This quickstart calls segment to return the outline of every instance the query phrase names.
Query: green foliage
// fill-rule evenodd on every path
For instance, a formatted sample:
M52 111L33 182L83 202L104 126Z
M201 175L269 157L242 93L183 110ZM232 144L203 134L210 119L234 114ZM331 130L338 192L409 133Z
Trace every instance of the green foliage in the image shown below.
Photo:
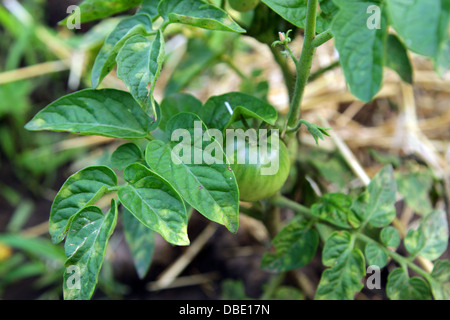
M308 264L311 261L315 254L318 246L319 239L317 231L313 229L304 221L300 221L296 219L280 231L273 240L273 245L276 251L275 253L266 253L263 257L261 263L262 268L278 272L282 272L298 268Z
M387 66L396 71L404 82L412 83L413 75L408 50L430 57L438 70L446 67L448 1L416 1L410 6L399 0L285 0L263 0L246 18L234 20L223 8L204 0L175 0L113 1L85 0L80 6L83 22L97 20L134 8L136 13L104 23L108 32L95 29L84 39L83 45L99 49L90 73L92 87L61 97L38 112L24 128L34 131L60 131L81 135L97 135L127 140L112 153L108 166L89 166L69 176L55 197L50 213L49 230L53 244L66 239L64 254L36 241L37 251L55 259L66 258L63 287L64 299L91 299L98 282L109 240L119 218L139 277L144 279L151 265L156 232L172 245L185 246L190 243L187 231L189 216L186 207L190 206L208 219L224 226L231 232L237 232L239 224L239 184L224 151L222 133L227 129L281 129L283 142L288 145L292 164L287 184L271 197L252 202L251 212L271 229L267 213L280 207L289 208L299 215L288 222L272 239L273 250L262 255L261 267L277 274L306 266L318 254L326 270L321 275L314 299L353 299L362 288L367 265L385 266L392 262L401 265L389 273L386 292L389 299L449 299L449 261L437 260L448 247L448 223L444 210L435 210L429 196L433 186L433 178L426 173L396 173L390 163L400 166L400 161L381 159L387 164L371 180L367 187L350 191L346 187L353 176L343 160L329 155L316 157L318 150L305 157L293 136L303 123L317 144L329 136L328 129L290 115L298 114L316 47L333 37L345 79L353 95L364 101L371 101L382 86L383 68ZM247 75L228 58L244 29L242 20L247 22L251 35L267 44L280 43L295 63L297 80L292 94L289 116L282 114L265 100L268 82ZM200 74L218 62L224 63L242 78L241 92L229 92L209 97L205 103L183 90ZM170 75L160 105L155 98L155 85L167 59L165 43L175 33L193 28L195 36L188 36L186 52ZM310 209L290 199L312 189L312 179L298 176L309 175L308 168L314 168L327 180L338 185L339 191L314 196ZM403 196L406 204L420 215L420 224L402 239L395 227L397 192ZM304 50L298 60L289 47L291 40L285 30L274 30L279 26L305 29ZM114 68L128 91L99 88L103 80ZM242 283L224 282L224 297L247 298ZM271 298L303 298L302 293L284 286L271 290ZM25 250L31 249L28 241L0 234L0 241ZM18 270L16 277L43 273L42 262L37 262ZM413 262L416 256L435 261L433 272L428 273ZM105 195L112 196L111 207L105 214L96 203ZM14 94L0 89L0 94L10 94L17 102L28 89L25 84ZM285 60L271 47L285 75L289 73ZM14 154L6 136L2 136L2 150ZM392 250L399 247L402 241L410 257L405 257ZM303 181L311 182L310 188L300 188ZM264 25L257 26L262 16L268 17ZM22 262L19 257L8 269ZM409 270L416 272L417 276L410 277ZM19 63L10 59L9 66ZM390 33L390 27L394 28L396 35ZM0 116L8 113L1 108ZM278 31L281 39L275 42ZM15 50L22 50L19 42Z

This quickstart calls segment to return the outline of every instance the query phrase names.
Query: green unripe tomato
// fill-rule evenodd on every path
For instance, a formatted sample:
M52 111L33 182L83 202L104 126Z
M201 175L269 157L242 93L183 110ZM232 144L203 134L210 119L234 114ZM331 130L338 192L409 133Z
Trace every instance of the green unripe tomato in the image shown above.
M282 188L288 177L290 168L290 160L287 148L280 139L278 148L273 148L269 143L266 152L257 152L256 161L252 160L249 151L252 149L247 142L239 142L239 139L235 144L234 162L231 166L236 178L238 184L240 195L240 200L252 202L267 198L273 195ZM245 159L245 162L238 159ZM260 150L260 145L257 149Z
M246 12L252 10L259 4L259 0L228 0L229 3L232 8L237 11L242 12Z

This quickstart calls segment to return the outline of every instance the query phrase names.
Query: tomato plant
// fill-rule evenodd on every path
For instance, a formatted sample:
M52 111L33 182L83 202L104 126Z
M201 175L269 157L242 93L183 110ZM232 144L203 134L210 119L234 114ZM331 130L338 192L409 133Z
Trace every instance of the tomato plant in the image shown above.
M187 231L191 208L234 234L239 229L239 213L246 212L262 219L271 235L273 248L262 257L261 268L281 274L305 266L319 253L325 268L315 293L315 299L352 299L363 287L362 281L367 272L366 266L384 268L390 260L396 265L387 278L386 293L392 299L449 299L450 262L440 259L448 244L448 224L444 209L428 207L415 228L400 237L396 222L397 183L392 164L383 167L370 179L354 168L364 182L364 188L352 193L326 192L307 205L297 200L303 189L298 175L303 146L299 141L300 129L305 127L317 144L332 133L327 126L311 123L302 118L301 110L306 86L311 78L312 61L318 48L333 39L339 62L318 71L322 73L340 65L351 93L363 102L370 102L382 88L384 67L394 69L405 82L412 82L409 51L430 58L438 72L448 67L448 0L417 0L409 6L398 0L297 0L228 1L237 11L251 11L250 15L231 15L224 1L180 0L150 0L122 1L85 0L80 4L81 23L103 19L136 7L135 13L123 16L107 35L93 62L90 75L92 87L71 93L56 100L37 113L26 125L26 129L36 131L46 130L67 132L80 135L95 135L128 140L112 154L111 166L93 165L80 170L68 178L54 198L49 220L49 233L54 244L65 241L66 269L63 283L65 299L90 299L94 293L110 236L114 231L118 219L122 220L141 277L145 276L152 259L139 248L138 239L149 243L155 231L172 245L185 246L191 244ZM246 76L246 92L232 92L211 96L204 102L181 90L199 70L208 69L213 59L220 59L239 74L240 70L228 56L234 38L228 40L223 34L248 35L267 45L282 71L289 95L289 106L287 114L281 112L265 99L264 82L255 83ZM192 54L179 65L181 77L169 83L161 100L155 97L155 87L166 61L166 41L180 31L180 24L184 30L195 30L203 38L190 41L188 45ZM229 154L221 141L229 130L252 130L257 132L252 142L259 150L263 147L258 130L266 130L281 140L267 157L258 156L255 164L230 163L230 159L250 149L241 143ZM101 85L113 69L128 90L106 88ZM273 161L278 160L279 168L267 176L262 174L264 160ZM112 196L110 210L104 214L96 203L107 196ZM291 211L296 216L278 225L281 209ZM290 47L294 37L303 37L301 51ZM191 66L192 56L203 56L204 65ZM426 269L416 264L416 260L429 262L434 267ZM403 255L396 252L401 237L406 250ZM81 287L76 288L72 281L78 269ZM75 18L75 13L61 21L62 26ZM290 74L289 63L294 65L295 75ZM210 40L211 33L223 38Z

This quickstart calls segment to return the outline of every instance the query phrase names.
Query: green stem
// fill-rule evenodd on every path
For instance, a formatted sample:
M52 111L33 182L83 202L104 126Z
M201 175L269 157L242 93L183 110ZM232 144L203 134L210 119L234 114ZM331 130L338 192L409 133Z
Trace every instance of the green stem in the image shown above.
M308 81L309 82L313 81L325 73L339 66L340 64L339 60L334 62L325 67L321 68L313 73L309 76Z
M234 71L242 80L247 80L248 78L234 63L229 57L225 55L222 55L219 57L222 62L226 63L228 67Z
M270 45L268 45L276 62L279 66L281 70L286 87L288 92L289 100L291 101L293 97L295 83L294 82L294 76L290 69L286 58L281 54L279 50Z
M311 70L313 58L315 53L315 48L312 44L315 37L316 29L316 19L318 0L308 0L307 7L307 13L304 39L303 46L299 61L296 66L296 71L297 77L292 101L291 102L288 115L288 119L285 125L285 131L288 125L291 126L295 125L300 115L300 108L306 84Z
M316 47L316 48L320 46L333 38L333 36L330 30L327 30L317 35L312 42L312 46Z

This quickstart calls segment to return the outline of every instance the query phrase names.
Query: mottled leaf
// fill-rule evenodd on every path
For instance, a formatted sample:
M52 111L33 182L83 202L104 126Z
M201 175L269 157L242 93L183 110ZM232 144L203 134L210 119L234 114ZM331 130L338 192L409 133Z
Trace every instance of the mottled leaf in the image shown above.
M316 292L315 299L318 300L350 300L354 298L355 294L363 288L362 279L366 274L364 257L360 250L356 249L353 249L346 254L339 258L334 266L328 269L323 272Z
M176 190L182 195L183 199L199 212L211 220L224 225L232 232L236 232L238 227L239 192L235 177L229 166L220 142L213 140L198 116L190 113L180 113L169 120L166 127L167 136L171 142L167 144L161 141L154 140L147 145L146 154L147 164L156 172L169 181ZM208 150L216 150L215 156L211 152L207 158Z
M113 187L117 185L117 178L115 174L110 168L103 166L91 166L83 169L70 176L63 185L55 197L50 211L49 228L49 232L54 243L58 243L64 239L70 219L80 210L84 207L95 203L106 191L107 187Z
M98 86L106 75L113 69L116 64L116 57L119 51L126 41L128 39L134 35L145 35L152 31L152 24L150 16L146 14L137 14L130 17L125 18L121 20L114 30L108 35L94 62L91 73L91 81L94 88Z
M392 300L429 300L431 297L430 289L428 285L422 278L416 277L411 277L411 279L403 268L397 268L389 273L386 289L387 296Z
M143 165L135 163L127 167L124 172L124 178L129 184L122 187L118 190L118 195L121 202L142 224L160 234L167 241L175 245L188 245L189 241L187 233L187 225L188 219L186 209L180 196L167 181L148 169Z
M434 263L434 266L431 275L432 280L430 284L434 299L439 300L450 300L450 261L446 260L439 260Z
M380 241L387 247L397 248L399 246L400 242L401 241L400 236L396 228L392 226L388 226L384 228L383 228L380 233Z
M415 230L411 229L405 238L405 246L410 253L414 255L419 255L427 259L432 260L438 259L443 254L447 248L449 236L448 223L446 216L445 211L441 210L437 210L432 212L421 220L419 227Z
M310 228L305 221L300 221L297 219L290 223L279 232L273 240L273 245L276 251L264 254L261 263L261 268L279 272L283 272L301 267L307 265L313 258L316 252L319 238L316 230Z
M311 207L311 213L315 216L319 218L327 221L333 224L342 228L352 228L352 225L348 222L348 217L351 213L352 200L351 197L344 194L338 193L329 193L321 197L320 200Z
M380 267L378 268L383 268L388 262L388 256L381 246L375 243L368 243L366 246L364 251L368 266L369 265L374 265Z
M65 263L66 270L64 274L64 279L63 288L65 300L89 300L93 294L98 281L98 277L104 258L108 241L115 227L117 219L117 205L114 199L112 201L111 208L108 213L104 215L98 206L87 206L77 213L71 223L66 242L66 253L69 257Z
M207 29L238 32L240 33L245 32L225 11L205 1L199 0L162 0L158 6L158 13L167 21L173 23L179 23Z
M383 227L389 225L394 219L396 215L396 211L395 207L397 186L394 177L393 168L389 165L380 170L371 180L368 186L364 201L356 210L356 212L360 219L367 222L374 227Z
M406 204L418 214L425 216L432 211L432 207L431 200L429 195L433 184L433 179L431 173L427 171L417 171L415 172L409 172L401 173L403 172L396 173L396 181L398 186L398 190L400 194L404 197Z
M352 235L346 231L334 231L329 237L326 241L323 249L322 256L322 263L326 266L332 267L336 263L339 258L349 254L353 247L353 243L354 243Z
M89 89L86 89L67 95L53 102L36 114L32 120L26 124L25 129L36 131L40 130L63 131L84 135L97 135L110 137L135 139L146 137L150 131L154 129L153 120L145 113L128 92L111 89L103 89L99 90Z

